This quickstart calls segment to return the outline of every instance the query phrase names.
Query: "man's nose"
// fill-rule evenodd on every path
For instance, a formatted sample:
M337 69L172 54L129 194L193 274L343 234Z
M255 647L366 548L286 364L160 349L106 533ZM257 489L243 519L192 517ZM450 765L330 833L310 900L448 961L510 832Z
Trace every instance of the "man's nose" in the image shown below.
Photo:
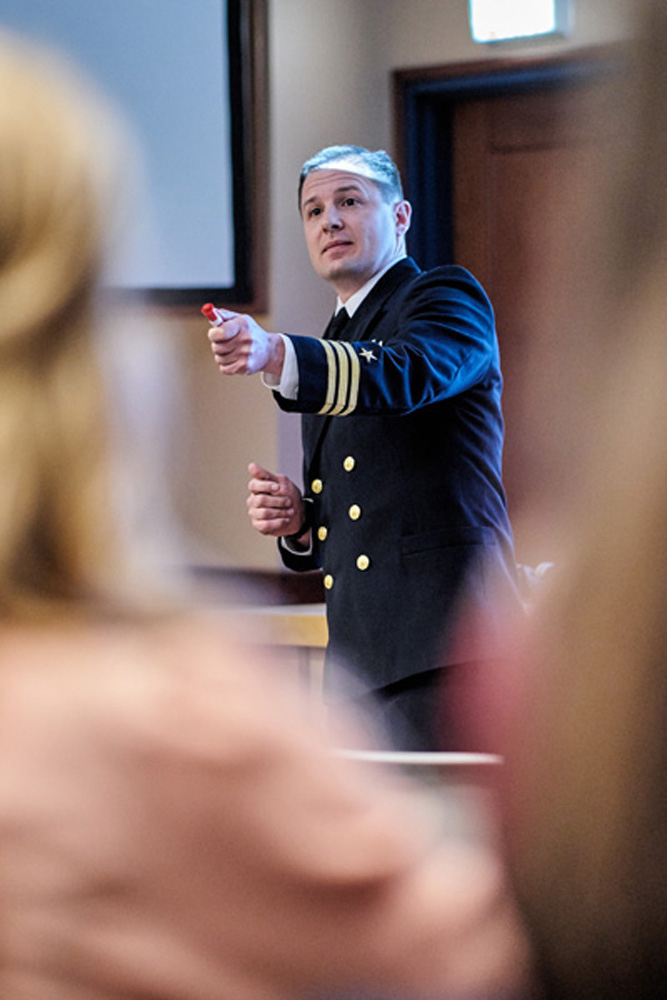
M324 211L323 222L324 228L327 230L338 230L342 225L342 220L340 214L335 206L333 206Z

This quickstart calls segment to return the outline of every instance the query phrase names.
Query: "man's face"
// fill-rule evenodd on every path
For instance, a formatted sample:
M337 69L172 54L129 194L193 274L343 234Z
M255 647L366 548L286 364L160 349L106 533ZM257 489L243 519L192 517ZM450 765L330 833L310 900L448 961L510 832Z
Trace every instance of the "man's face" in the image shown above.
M311 262L316 273L331 283L340 297L345 300L361 287L403 247L403 238L410 221L410 206L406 201L386 202L377 184L370 179L343 170L321 169L310 173L304 181L301 198L301 210L306 242Z

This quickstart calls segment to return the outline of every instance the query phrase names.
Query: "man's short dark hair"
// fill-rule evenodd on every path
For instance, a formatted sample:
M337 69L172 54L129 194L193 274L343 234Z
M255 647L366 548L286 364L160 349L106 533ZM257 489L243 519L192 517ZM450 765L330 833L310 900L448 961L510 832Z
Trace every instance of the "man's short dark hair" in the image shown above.
M307 176L316 170L325 169L347 169L354 173L356 172L374 181L380 190L385 201L391 202L404 199L402 184L398 169L388 153L383 150L372 151L363 147L352 145L332 145L321 150L305 162L300 170L298 193L299 211L301 207L301 197L303 185Z

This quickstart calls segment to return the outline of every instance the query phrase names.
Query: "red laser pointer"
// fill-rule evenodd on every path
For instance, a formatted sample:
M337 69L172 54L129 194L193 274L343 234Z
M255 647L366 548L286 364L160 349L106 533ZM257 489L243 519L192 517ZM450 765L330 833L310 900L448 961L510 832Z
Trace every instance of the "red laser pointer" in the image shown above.
M222 326L226 318L223 312L215 307L212 303L206 303L201 308L202 313L213 326Z

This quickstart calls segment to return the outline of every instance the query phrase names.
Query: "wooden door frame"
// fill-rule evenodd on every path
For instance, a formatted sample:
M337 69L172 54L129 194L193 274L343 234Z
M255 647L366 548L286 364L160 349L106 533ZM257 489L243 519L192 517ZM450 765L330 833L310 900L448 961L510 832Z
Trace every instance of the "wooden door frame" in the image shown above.
M454 261L452 160L454 110L460 102L476 98L575 86L594 80L618 67L622 50L614 45L575 50L566 54L542 59L502 59L395 70L392 74L393 108L396 160L403 178L407 197L413 205L414 213L409 239L410 252L424 269Z

